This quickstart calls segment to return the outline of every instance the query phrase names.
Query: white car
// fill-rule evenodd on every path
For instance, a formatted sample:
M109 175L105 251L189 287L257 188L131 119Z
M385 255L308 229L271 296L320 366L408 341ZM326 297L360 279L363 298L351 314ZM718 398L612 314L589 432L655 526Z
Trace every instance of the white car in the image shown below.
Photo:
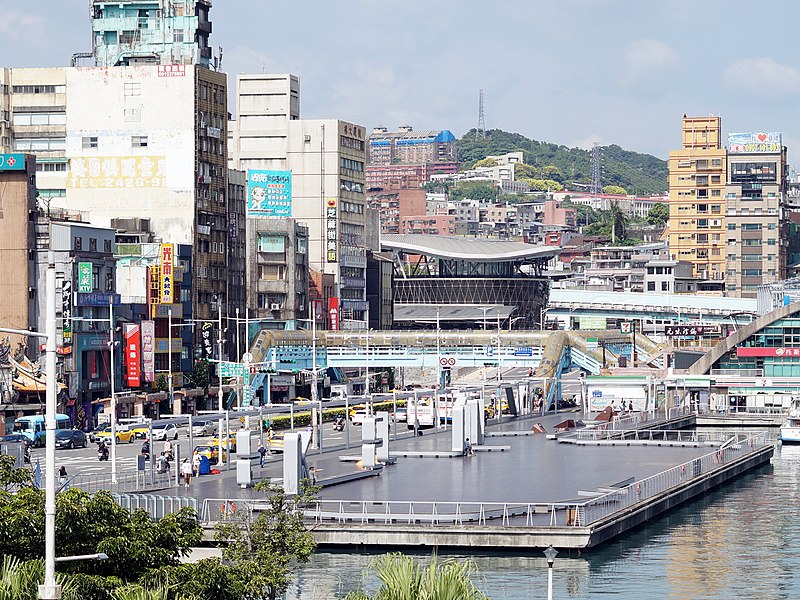
M198 437L216 435L218 427L217 422L212 420L198 421L193 420L192 425L192 435Z
M352 425L363 425L365 419L368 415L368 411L365 409L360 409L352 413L354 414L350 417Z
M160 441L169 439L176 440L178 439L178 427L173 423L162 424L164 423L152 426L152 435L154 441Z

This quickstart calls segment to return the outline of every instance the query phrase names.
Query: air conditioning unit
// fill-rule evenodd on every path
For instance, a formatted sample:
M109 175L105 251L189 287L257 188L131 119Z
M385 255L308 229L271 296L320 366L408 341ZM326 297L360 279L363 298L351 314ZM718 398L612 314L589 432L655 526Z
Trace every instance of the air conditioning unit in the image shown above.
M279 303L271 303L270 306L270 310L274 311L278 311L281 310L281 307Z

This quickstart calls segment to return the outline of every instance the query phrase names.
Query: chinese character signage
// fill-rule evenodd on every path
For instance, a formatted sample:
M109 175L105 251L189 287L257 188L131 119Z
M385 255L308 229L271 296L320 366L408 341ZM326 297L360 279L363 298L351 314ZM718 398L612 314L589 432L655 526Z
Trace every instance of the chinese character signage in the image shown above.
M339 329L339 298L333 297L328 299L329 323L329 329L334 331Z
M209 360L213 358L213 322L203 321L201 327L202 349L202 358L209 359Z
M181 64L164 64L158 66L158 77L185 77L186 73L186 66Z
M665 328L665 335L669 337L693 337L707 335L721 335L721 328L718 326L703 326L681 325L667 325Z
M78 266L78 293L91 293L93 290L93 271L91 262L80 262Z
M165 166L166 160L164 156L120 156L118 157L83 157L70 159L70 168L67 180L67 188L103 189L118 188L160 188L165 187L166 180L165 173Z
M247 211L249 216L260 217L292 217L292 173L288 171L247 170Z
M796 357L800 358L800 347L795 348L791 347L737 347L737 356L742 357Z
M151 320L141 321L141 360L143 379L146 382L155 382L155 354L154 350L155 336L155 322Z
M25 171L25 161L24 154L0 154L0 171Z
M125 356L127 371L127 383L129 387L139 387L141 382L140 365L140 344L141 340L140 333L140 326L136 324L127 323L124 330L125 350Z
M64 280L62 284L62 341L63 345L69 345L72 341L72 315L71 311L72 305L72 283L68 280Z
M169 243L160 245L160 274L161 278L160 285L160 304L170 304L173 302L174 270L174 244Z
M337 198L330 198L326 200L325 213L325 250L327 262L337 262L338 258L338 219Z
M782 151L782 134L779 132L759 132L755 133L728 133L728 149L730 153L740 154L755 153L777 153Z

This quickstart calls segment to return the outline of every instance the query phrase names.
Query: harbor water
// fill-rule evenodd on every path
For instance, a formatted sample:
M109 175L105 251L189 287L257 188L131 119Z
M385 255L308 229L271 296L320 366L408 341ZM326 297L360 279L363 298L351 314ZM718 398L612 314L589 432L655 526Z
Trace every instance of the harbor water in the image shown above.
M770 600L800 598L800 446L778 446L771 464L741 478L650 523L582 556L557 557L554 566L554 598L586 599L611 598L622 600L667 599L709 599L754 598ZM288 599L319 600L343 597L348 591L361 587L369 591L378 584L366 569L374 555L327 552L319 552L301 569L287 595ZM471 555L481 571L477 579L482 590L493 600L525 600L546 597L547 565L543 555L538 551L528 556L510 556L504 553ZM465 556L442 554L441 559ZM426 562L430 555L420 554L419 559Z

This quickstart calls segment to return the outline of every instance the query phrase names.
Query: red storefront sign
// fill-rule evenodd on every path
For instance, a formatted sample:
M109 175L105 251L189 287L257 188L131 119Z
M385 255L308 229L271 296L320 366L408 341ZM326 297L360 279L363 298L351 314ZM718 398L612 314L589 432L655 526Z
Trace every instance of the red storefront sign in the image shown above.
M140 326L136 324L126 324L124 333L125 345L125 354L127 369L127 383L129 387L139 387L141 375L140 370L140 347L141 341Z
M335 297L328 299L329 325L329 330L339 330L339 299Z
M785 347L739 347L737 350L737 356L742 357L796 357L800 358L800 347L795 348Z

